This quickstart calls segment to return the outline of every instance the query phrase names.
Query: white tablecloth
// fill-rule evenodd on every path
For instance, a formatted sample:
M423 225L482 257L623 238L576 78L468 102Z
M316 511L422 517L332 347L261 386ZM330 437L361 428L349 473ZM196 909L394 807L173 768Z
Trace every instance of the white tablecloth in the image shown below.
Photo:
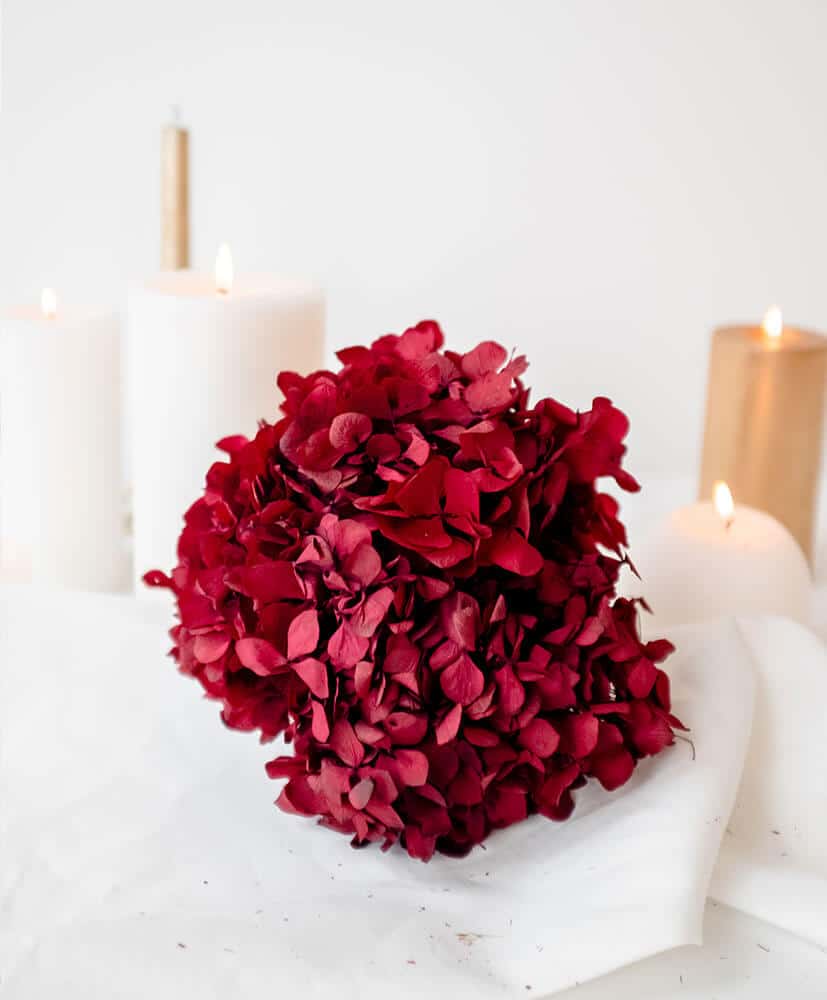
M570 986L577 997L777 997L781 991L802 999L827 996L827 955L816 945L715 903L707 905L703 948L686 948L701 941L708 882L722 843L726 846L713 883L718 897L818 940L822 848L811 840L824 804L800 811L796 803L824 796L824 734L811 728L821 709L816 681L825 667L821 645L788 623L720 624L679 633L680 652L671 663L677 712L691 724L696 757L685 742L642 766L619 794L590 788L580 794L575 818L562 825L537 818L497 835L467 859L414 863L401 852L352 851L346 839L279 812L272 804L279 787L264 776L262 765L275 751L220 726L216 707L164 657L169 610L125 598L38 594L9 588L0 592L0 989L3 1000L31 998L257 998L266 991L321 998L538 996ZM749 742L755 676L761 725L769 726L782 681L770 692L765 676L789 677L794 716L783 732L778 760L768 758L765 740ZM753 778L728 824L748 746ZM764 812L763 782L781 797L777 809ZM754 663L749 646L765 655ZM811 894L802 903L796 884Z

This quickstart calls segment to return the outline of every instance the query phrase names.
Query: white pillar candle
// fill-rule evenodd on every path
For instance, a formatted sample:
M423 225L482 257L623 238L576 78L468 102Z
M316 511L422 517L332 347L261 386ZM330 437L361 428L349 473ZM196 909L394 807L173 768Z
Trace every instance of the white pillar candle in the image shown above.
M175 564L176 544L186 510L202 492L206 473L213 462L223 457L214 447L221 438L238 434L253 437L259 420L278 421L281 397L274 380L282 369L307 373L322 367L324 346L324 298L319 289L307 283L269 276L233 276L229 250L221 248L214 275L185 271L165 272L131 290L128 309L129 435L131 451L135 570L138 593L146 592L139 580L149 568L168 570Z
M96 590L122 590L129 579L124 545L121 479L120 369L119 327L116 315L97 310L76 308L58 303L53 293L46 289L40 306L14 308L0 314L0 561L3 577L77 589Z
M628 597L644 595L655 617L645 630L649 633L669 626L735 615L782 615L806 624L810 618L811 578L804 554L788 530L770 515L749 507L734 504L727 486L717 483L714 501L698 503L673 511L631 555L641 579L625 574L621 590Z

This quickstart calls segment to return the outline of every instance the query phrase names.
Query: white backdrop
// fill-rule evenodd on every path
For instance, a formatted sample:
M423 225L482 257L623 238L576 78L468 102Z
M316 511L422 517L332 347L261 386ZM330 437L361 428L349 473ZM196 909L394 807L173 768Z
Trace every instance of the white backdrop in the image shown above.
M439 318L457 348L491 336L530 354L535 388L583 406L597 393L611 394L633 417L631 469L642 476L691 474L698 458L708 333L715 323L760 316L768 302L778 300L791 320L827 329L825 266L827 130L825 124L827 4L802 2L593 0L504 2L285 0L4 0L0 184L0 303L34 296L48 283L64 296L121 304L127 279L158 266L158 131L170 104L178 103L191 130L193 257L208 266L220 241L231 243L239 269L282 269L316 277L328 288L330 344L369 338L428 316Z

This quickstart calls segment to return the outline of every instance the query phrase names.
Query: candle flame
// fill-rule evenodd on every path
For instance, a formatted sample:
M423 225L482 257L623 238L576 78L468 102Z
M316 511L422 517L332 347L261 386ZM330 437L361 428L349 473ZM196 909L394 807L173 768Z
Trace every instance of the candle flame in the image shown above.
M766 312L762 324L763 329L766 335L772 339L776 339L780 337L783 331L783 317L781 309L776 305L771 305Z
M719 481L714 484L713 493L713 501L717 512L728 528L732 522L734 515L734 503L732 494L727 484L723 481Z
M227 244L222 244L217 253L215 265L215 281L217 293L228 294L232 287L234 275L232 255Z
M48 319L52 319L56 316L57 306L57 300L55 291L50 288L43 288L41 295L41 308L43 316Z

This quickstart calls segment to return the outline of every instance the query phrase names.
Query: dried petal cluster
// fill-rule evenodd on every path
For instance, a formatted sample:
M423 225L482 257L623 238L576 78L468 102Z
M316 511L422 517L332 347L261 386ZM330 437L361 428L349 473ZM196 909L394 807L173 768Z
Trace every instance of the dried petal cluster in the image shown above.
M626 539L615 500L595 489L598 477L612 477L627 491L639 487L621 467L628 420L604 397L582 414L546 398L531 406L520 378L527 364L489 341L462 355L442 349L443 335L435 322L423 322L405 332L342 351L340 371L279 375L284 417L274 425L262 424L254 440L232 437L218 443L229 458L210 467L204 493L187 512L172 576L153 570L146 582L174 590L181 622L172 631L178 665L223 704L222 716L228 727L259 731L264 741L282 735L292 751L267 765L272 778L287 779L277 804L353 837L354 844L401 842L412 856L426 860L436 851L462 855L491 832L535 813L562 820L573 810L572 792L593 776L608 790L624 784L640 758L657 753L674 740L668 678L657 665L672 649L668 641L641 643L634 604L614 597Z

